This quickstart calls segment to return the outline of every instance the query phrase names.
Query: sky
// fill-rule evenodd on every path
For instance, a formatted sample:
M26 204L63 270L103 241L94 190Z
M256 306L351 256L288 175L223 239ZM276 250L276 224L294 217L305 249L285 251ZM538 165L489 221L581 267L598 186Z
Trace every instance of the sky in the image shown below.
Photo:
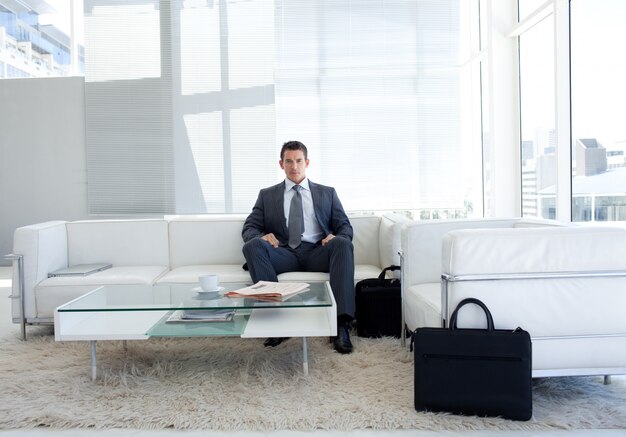
M571 0L571 18L572 34L571 41L572 63L572 125L574 138L596 137L606 147L611 147L615 142L626 140L626 66L626 58L624 51L626 44L626 0Z
M604 147L611 148L616 142L626 140L626 82L626 58L623 54L626 44L626 0L571 0L571 48L572 132L573 138L596 138ZM555 127L554 89L554 46L545 42L554 41L554 16L551 15L521 36L520 47L522 57L521 74L522 104L522 135L524 140L534 140L535 127L551 128ZM525 52L529 61L524 63Z

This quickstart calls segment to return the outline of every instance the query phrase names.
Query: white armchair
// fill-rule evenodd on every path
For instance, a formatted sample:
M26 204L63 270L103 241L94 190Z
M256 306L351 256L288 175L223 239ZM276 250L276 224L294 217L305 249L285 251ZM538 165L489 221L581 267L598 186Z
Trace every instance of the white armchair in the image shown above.
M404 260L404 314L406 325L411 331L420 326L443 326L458 302L466 297L477 297L490 308L497 328L515 328L519 326L530 332L533 343L533 376L590 375L626 374L626 323L623 312L626 307L626 229L615 228L550 226L555 222L530 222L513 220L460 221L432 223L423 222L419 231L414 223L404 226L402 240ZM459 327L483 327L485 317L469 308L459 315Z
M401 248L403 256L403 284L404 320L407 327L410 331L414 331L417 327L431 326L441 326L441 276L442 244L444 236L451 231L465 229L484 229L528 227L560 226L559 222L548 220L511 218L507 219L473 219L417 221L406 224L402 227L401 236Z

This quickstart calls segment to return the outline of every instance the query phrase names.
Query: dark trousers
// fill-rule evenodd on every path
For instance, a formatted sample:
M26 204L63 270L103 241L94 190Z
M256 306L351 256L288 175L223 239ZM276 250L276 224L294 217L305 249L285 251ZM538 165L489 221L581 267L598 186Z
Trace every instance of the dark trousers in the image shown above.
M273 247L267 242L259 238L253 239L244 244L243 251L252 279L255 283L260 280L277 282L277 274L294 271L329 272L330 276L330 283L337 305L337 313L339 317L353 318L355 309L354 286L354 259L352 242L348 239L341 237L335 237L326 245L307 243L303 242L296 250L286 246Z

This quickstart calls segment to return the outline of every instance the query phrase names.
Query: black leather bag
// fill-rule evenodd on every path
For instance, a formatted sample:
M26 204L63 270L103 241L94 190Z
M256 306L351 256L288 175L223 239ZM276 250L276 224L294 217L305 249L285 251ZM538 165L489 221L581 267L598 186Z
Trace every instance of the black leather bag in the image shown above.
M442 411L465 415L496 416L516 420L530 420L532 413L531 340L528 332L520 328L508 330L494 329L493 318L484 303L477 299L468 298L461 301L451 316L449 328L419 328L414 331L415 377L415 408L419 411ZM487 329L457 329L457 315L462 306L470 303L478 305L484 310L487 318Z
M401 329L401 284L398 278L389 279L385 278L388 271L400 270L399 266L392 265L382 270L378 278L360 280L355 287L355 315L357 326L357 335L361 337L372 337L391 336L400 337Z

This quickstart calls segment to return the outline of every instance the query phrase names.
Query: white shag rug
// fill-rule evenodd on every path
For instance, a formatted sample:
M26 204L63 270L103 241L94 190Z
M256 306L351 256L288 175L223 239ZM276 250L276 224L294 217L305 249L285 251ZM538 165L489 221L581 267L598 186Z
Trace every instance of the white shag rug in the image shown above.
M52 429L77 428L187 429L232 431L392 429L451 430L520 430L626 428L626 385L622 378L605 387L601 377L570 377L533 380L533 419L527 422L416 412L413 406L413 356L394 339L363 339L353 336L355 351L350 355L335 354L326 338L309 339L309 376L303 376L301 339L292 339L273 349L264 348L260 339L215 338L155 339L129 342L125 351L121 342L98 342L99 379L93 383L90 378L90 351L88 342L55 342L50 329L30 327L28 342L21 342L16 335L4 335L0 342L0 429L47 427Z

